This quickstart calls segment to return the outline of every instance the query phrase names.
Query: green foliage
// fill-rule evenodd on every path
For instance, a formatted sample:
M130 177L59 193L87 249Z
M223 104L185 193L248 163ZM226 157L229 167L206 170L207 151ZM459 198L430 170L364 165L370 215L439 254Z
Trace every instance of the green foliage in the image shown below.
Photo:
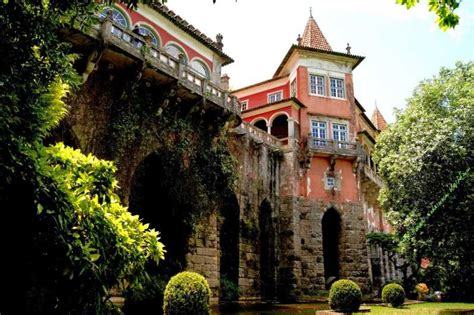
M207 280L202 276L194 272L182 272L172 277L166 287L164 297L164 303L163 307L165 315L184 315L188 314L205 315L209 314L210 297L211 293Z
M443 1L435 0L429 0L428 5L429 11L433 12L438 16L436 21L441 29L445 31L448 29L453 28L459 24L459 16L454 12L461 4L462 0L441 0ZM418 4L421 0L396 0L397 4L405 5L409 9L414 6Z
M357 312L361 303L362 293L360 287L354 282L350 280L346 280L342 279L344 280L339 280L333 283L330 289L329 294L329 299L328 299L331 309L342 312Z
M169 188L169 192L177 203L193 210L184 212L185 220L193 227L200 216L208 214L225 201L219 197L224 197L230 192L234 190L237 182L236 161L235 157L230 154L228 144L230 133L228 129L223 126L224 122L213 121L212 123L205 119L200 112L182 113L182 107L171 97L165 101L174 105L168 105L164 111L160 109L164 104L163 96L160 92L149 88L150 85L143 80L133 84L123 92L123 96L117 102L110 126L109 135L111 140L110 153L115 160L120 160L131 146L144 145L158 148L154 153L161 157L164 173L162 179L162 186ZM210 131L209 124L214 126Z
M381 247L382 249L393 252L397 252L398 248L398 243L396 239L395 235L387 233L379 232L371 232L366 235L366 238L370 246L371 245L377 245Z
M441 291L450 292L459 298L471 298L474 291L474 258L471 254L474 249L474 215L471 210L474 205L474 62L458 63L454 69L441 69L440 74L432 79L423 81L415 90L405 110L397 114L397 121L386 129L378 138L374 159L379 166L378 170L386 182L378 198L386 211L389 221L394 225L400 253L414 265L419 266L421 258L429 258L430 266L424 273L430 275L429 283L439 283Z
M227 278L227 277L223 276L221 279L220 284L220 300L223 301L237 301L239 297L239 289L238 284L235 283Z
M394 283L390 284L385 285L382 291L382 299L384 303L388 303L394 307L398 307L402 305L403 305L405 297L405 292L402 286L398 284Z
M163 257L163 247L157 237L157 232L150 230L121 206L115 191L117 184L113 178L114 166L109 162L101 161L60 145L48 148L43 145L44 139L66 114L65 97L79 86L79 77L73 67L75 56L61 36L62 31L80 22L89 24L98 5L93 1L15 1L5 0L0 2L0 56L0 157L0 203L2 207L0 230L3 250L9 258L5 260L0 276L2 280L0 310L1 314L103 314L115 311L108 299L112 287L139 286L148 276L144 269L145 263L155 263ZM17 227L12 235L12 226Z

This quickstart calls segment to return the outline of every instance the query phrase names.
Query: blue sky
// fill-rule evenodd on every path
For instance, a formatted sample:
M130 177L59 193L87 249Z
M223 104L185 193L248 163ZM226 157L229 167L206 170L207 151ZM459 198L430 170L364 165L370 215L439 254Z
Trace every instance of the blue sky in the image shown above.
M437 28L434 14L427 10L426 1L422 0L418 6L410 10L395 4L395 0L219 0L214 5L211 0L168 0L167 5L179 15L212 38L219 32L224 35L224 51L236 60L234 64L224 67L223 72L231 76L231 87L238 88L271 78L276 69L291 45L296 42L297 35L303 31L309 16L309 7L312 7L314 17L334 50L344 52L347 42L351 45L353 54L367 57L354 71L354 84L356 96L371 115L375 102L388 121L394 121L393 108L403 108L407 97L411 95L418 82L437 74L441 66L453 67L456 61L465 61L474 60L474 0L463 0L458 13L461 17L460 25L454 30L444 32Z

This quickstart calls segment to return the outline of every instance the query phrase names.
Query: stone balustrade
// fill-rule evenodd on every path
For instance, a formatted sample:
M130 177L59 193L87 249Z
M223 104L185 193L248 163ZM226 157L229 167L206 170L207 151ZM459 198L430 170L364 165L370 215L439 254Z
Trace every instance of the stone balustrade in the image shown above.
M103 41L106 45L115 47L133 57L145 61L148 67L157 70L177 79L181 84L192 92L200 95L207 100L237 115L241 114L241 107L240 103L236 97L229 95L229 92L224 90L217 84L204 77L183 62L170 55L160 48L154 47L151 44L145 37L136 34L111 20L110 17L102 18L101 24L93 28L89 31L89 35Z
M308 137L308 148L312 151L316 153L327 155L333 155L351 157L362 157L363 153L360 143L356 142L339 141L335 140L327 139L322 138Z

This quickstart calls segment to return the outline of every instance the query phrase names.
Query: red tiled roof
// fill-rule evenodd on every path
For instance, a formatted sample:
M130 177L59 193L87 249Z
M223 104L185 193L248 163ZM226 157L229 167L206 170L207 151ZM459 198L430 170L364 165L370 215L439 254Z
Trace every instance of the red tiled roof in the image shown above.
M153 9L160 13L165 17L187 33L215 52L224 59L224 63L222 65L224 66L233 62L234 60L223 52L222 49L217 42L215 42L197 29L166 6L160 3L155 2L150 5Z
M311 15L308 21L304 30L300 45L302 46L329 51L332 51L332 49L315 20Z
M386 128L387 127L387 123L380 111L379 111L377 107L375 107L375 109L372 115L371 120L373 123L377 128L377 129L382 130Z

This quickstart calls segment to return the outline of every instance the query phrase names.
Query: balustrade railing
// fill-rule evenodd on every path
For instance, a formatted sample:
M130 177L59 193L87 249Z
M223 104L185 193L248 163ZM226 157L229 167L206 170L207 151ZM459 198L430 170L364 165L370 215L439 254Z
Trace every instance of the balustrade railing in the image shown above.
M362 148L360 144L356 142L339 141L330 139L312 137L308 137L308 145L309 149L317 152L329 154L333 154L349 156L357 156L362 155Z
M251 135L252 135L258 139L260 139L265 143L270 144L275 146L279 146L283 143L279 139L265 131L248 123L244 122L239 126L243 129Z
M228 92L222 89L216 84L212 82L207 78L196 72L190 67L183 62L157 47L152 46L151 42L147 40L143 36L136 34L120 25L114 22L109 18L104 18L101 24L99 34L103 40L127 51L138 57L145 58L148 63L181 81L185 86L209 100L231 111L236 114L241 114L241 108L240 103L235 96L230 96Z

